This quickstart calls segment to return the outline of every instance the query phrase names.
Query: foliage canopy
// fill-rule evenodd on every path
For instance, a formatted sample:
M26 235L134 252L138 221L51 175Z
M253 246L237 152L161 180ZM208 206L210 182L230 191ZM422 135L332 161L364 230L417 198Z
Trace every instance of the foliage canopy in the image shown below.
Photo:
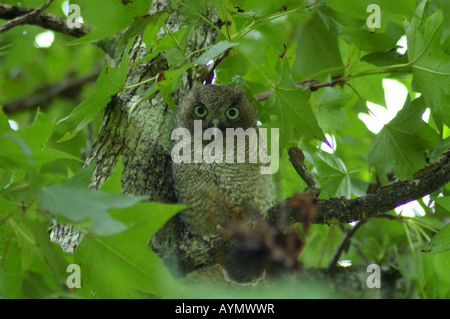
M81 169L88 150L101 126L103 109L117 92L131 88L124 85L128 69L128 51L135 37L141 33L149 54L138 63L153 59L161 52L168 59L168 66L163 79L148 79L154 83L149 90L140 92L142 101L160 93L171 108L177 110L171 94L180 83L180 75L193 67L204 65L228 52L215 71L214 82L242 84L250 96L271 91L266 99L253 98L263 126L280 128L280 170L274 177L278 201L304 190L306 186L289 162L286 148L300 145L306 156L306 163L323 187L320 198L342 197L352 198L366 195L372 184L386 185L395 179L412 179L414 173L439 157L450 145L450 6L446 0L263 1L207 1L218 10L223 25L217 27L220 36L214 46L199 49L202 55L195 59L185 53L188 37L198 23L209 23L201 1L170 0L171 10L147 14L152 1L78 0L69 3L79 4L84 23L95 27L91 33L78 39L56 32L51 47L39 47L35 37L46 30L26 24L12 28L0 36L0 120L0 296L7 298L79 297L83 298L210 297L207 291L199 289L196 294L175 282L157 256L147 247L148 239L172 216L182 209L182 205L147 202L121 194L120 181L122 166L118 166L100 191L89 190L90 169ZM425 200L418 200L414 216L404 216L392 211L389 218L372 218L358 229L340 260L351 261L352 265L378 264L398 269L405 281L405 297L450 298L450 225L450 187L449 183ZM313 225L305 238L306 245L299 257L305 267L323 268L328 266L334 252L351 225ZM370 115L370 102L388 109L387 83L400 82L408 93L394 117L375 134L364 124L361 114ZM74 254L65 253L57 246L49 243L48 230L56 221L85 226L84 238ZM103 51L92 43L120 33L116 51L126 50L118 66L110 65ZM165 22L176 8L183 11L187 23L177 31L158 38L159 29L166 27ZM311 297L310 287L295 289L253 292L255 297ZM82 265L81 289L67 289L68 264ZM95 81L86 81L58 94L48 94L59 85L94 73ZM369 4L379 4L380 28L368 28ZM46 12L64 17L63 0L55 0ZM308 80L324 84L314 90L300 86ZM401 37L406 38L407 52L398 50ZM22 7L34 8L36 1L21 0ZM241 296L221 291L216 292L217 297ZM329 297L327 290L313 296ZM424 120L423 113L429 111L429 119ZM18 5L17 1L9 0L7 4ZM326 152L324 144L332 147Z

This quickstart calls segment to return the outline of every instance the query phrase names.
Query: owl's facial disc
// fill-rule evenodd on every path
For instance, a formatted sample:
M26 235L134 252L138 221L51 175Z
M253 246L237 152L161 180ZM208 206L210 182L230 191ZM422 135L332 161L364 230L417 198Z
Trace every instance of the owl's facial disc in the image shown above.
M220 126L220 120L217 118L215 118L211 121L212 127L217 128L221 127Z

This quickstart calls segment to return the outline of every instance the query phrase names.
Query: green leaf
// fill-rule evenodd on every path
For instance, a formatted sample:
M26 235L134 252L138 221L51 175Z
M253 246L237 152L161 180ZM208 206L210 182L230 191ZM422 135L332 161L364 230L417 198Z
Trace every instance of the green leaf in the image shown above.
M175 103L173 99L172 94L175 90L180 84L181 81L180 78L177 78L164 83L166 85L161 85L163 83L160 83L160 91L165 103L174 111L176 112L177 109Z
M190 27L184 27L182 28L181 28L175 32L171 33L167 31L167 32L164 37L158 40L155 46L157 50L161 52L167 50L177 47L179 46L186 34L189 34Z
M0 196L0 218L2 222L0 229L0 248L2 261L0 266L0 270L2 273L1 279L3 288L4 298L23 298L20 288L23 278L24 269L22 267L22 263L21 256L22 252L18 244L17 236L13 235L15 234L14 228L15 224L9 220L18 215L17 208L12 205L6 198Z
M62 156L46 149L44 147L55 130L55 121L49 121L46 115L38 110L33 122L30 126L16 131L10 130L5 130L6 134L0 135L0 162L7 166L15 167L13 166L29 169L33 169L37 168L36 164L40 164L58 158L62 158Z
M193 26L191 26L181 29L175 34L179 33L179 37L176 42L176 45L165 52L165 56L169 65L176 66L183 64L185 60L190 64L189 60L186 56L186 52L190 35L192 30Z
M117 0L113 1L107 0L98 0L94 2L86 0L79 0L76 2L80 5L81 13L85 23L89 24L95 27L93 31L85 36L74 40L68 43L71 44L78 44L102 39L115 34L131 25L136 15L133 11L126 7L122 2ZM101 7L102 12L98 12Z
M280 137L284 134L290 134L293 128L300 133L302 137L313 138L322 141L325 137L308 102L310 95L309 91L295 87L293 83L288 60L286 59L280 59L276 65L277 75L275 87L275 92L265 105L271 114L277 115L280 123ZM279 144L286 144L281 142Z
M343 196L347 198L351 198L351 180L344 162L334 154L332 155L320 150L311 148L312 147L306 145L302 147L305 151L305 155L309 162L314 163L314 168L312 171L319 181L321 185L322 191L325 194L329 197L339 197Z
M172 286L173 282L167 270L159 259L148 246L148 240L165 222L186 206L157 203L142 203L123 210L113 210L111 214L118 220L127 225L128 229L117 235L105 237L96 237L91 234L87 234L75 252L75 259L82 267L83 278L82 289L92 290L100 298L141 298L149 294L159 296L171 296L167 288Z
M116 194L121 194L122 192L122 186L121 181L123 169L123 158L124 157L120 156L118 161L111 174L105 182L101 185L100 190L106 192Z
M172 96L172 94L176 88L180 85L181 78L179 77L191 66L188 64L186 64L181 67L173 70L171 69L161 72L158 77L159 82L153 82L150 88L143 92L141 98L134 104L130 110L130 113L139 105L145 100L150 98L159 90L165 102L172 110L176 112L176 106Z
M135 102L131 108L130 107L129 113L133 112L135 108L141 104L144 101L151 98L159 89L159 87L157 83L153 82L151 86L151 87L144 91L139 93L139 95L143 95L142 96L139 100Z
M450 275L447 270L450 269L450 253L449 251L434 255L429 255L433 257L433 264L437 279L435 280L439 283L437 284L438 296L439 298L446 299L450 298Z
M358 28L354 27L348 27L343 29L345 30L341 33L341 37L344 39L354 43L360 50L367 52L383 52L384 54L391 49L395 47L398 40L404 33L404 29L396 24L389 22L387 28L384 32L379 31L371 32L367 30L362 30Z
M417 15L412 18L411 22L405 22L406 34L408 42L408 56L413 69L413 79L412 88L416 91L422 93L424 98L431 108L447 126L450 126L450 55L440 43L441 36L444 28L444 20L442 11L438 11L422 20Z
M384 78L384 74L375 74L371 75L365 75L351 79L349 82L358 93L361 96L366 100L379 105L386 106L384 89L382 85L382 81ZM374 69L372 65L363 61L359 61L355 67L352 73L353 75L364 72Z
M103 68L97 80L94 93L78 105L70 114L70 115L60 120L58 124L64 121L78 121L77 127L72 131L65 134L58 142L66 141L71 139L92 120L97 115L99 111L109 103L112 97L122 89L125 82L128 68L128 50L125 50L125 52L121 62L118 68L111 68L105 63Z
M99 191L95 191L88 188L88 179L92 170L86 170L59 184L41 188L38 193L38 201L41 207L49 211L56 216L60 216L69 221L75 223L85 222L90 219L91 223L87 228L91 233L99 235L111 235L127 229L123 224L111 218L107 211L114 208L124 208L132 206L139 202L139 198L134 198L130 196L106 193Z
M450 149L450 136L445 139L439 142L437 146L434 148L432 152L430 152L430 161L432 162L438 159L446 150Z
M450 263L450 255L449 251L438 254L429 254L417 253L413 250L408 250L398 257L399 270L405 279L406 285L414 284L417 293L420 298L448 298L450 280L447 269Z
M377 52L368 54L361 58L361 61L367 62L377 66L389 66L401 64L408 64L407 54L400 55L395 51L390 51L388 52ZM409 65L406 65L402 68L398 68L396 71L401 70L406 73L410 73L413 71Z
M130 27L127 28L127 29L122 36L121 36L116 48L116 56L119 56L120 53L129 42L129 41L144 30L145 30L147 26L154 19L150 19L149 16L136 16L133 22Z
M51 297L56 297L63 293L67 293L66 281L67 275L66 271L67 263L63 256L60 253L60 248L50 243L47 229L48 225L48 220L39 221L38 218L34 219L30 216L32 212L28 212L28 219L25 221L26 231L34 237L34 245L30 245L26 248L22 246L22 252L25 248L29 250L27 253L38 258L42 263L40 268L34 268L33 271L41 280L45 280L48 284L49 291L41 292L37 295L33 298ZM41 290L40 285L33 285L36 289ZM37 212L33 212L36 214L41 214ZM25 277L29 277L28 273ZM27 290L23 288L25 292Z
M0 135L7 132L11 130L8 120L8 118L6 114L4 113L3 108L0 104Z
M300 75L303 79L316 79L323 81L336 75L340 75L344 72L344 67L340 56L337 39L326 27L320 17L316 14L313 18L307 21L301 28L297 42L301 44L297 46L296 57L292 67L293 72Z
M128 8L132 11L142 15L144 15L148 14L148 11L152 3L152 1L146 0L134 0L130 1L122 1L122 4Z
M175 205L152 202L150 203L138 203L128 208L114 209L109 209L109 214L127 229L118 234L100 237L94 233L88 232L75 252L75 260L82 268L82 290L86 296L90 295L92 290L99 298L134 298L143 297L149 294L158 295L168 294L167 288L172 284L172 280L164 265L148 246L149 238L158 230L174 215L186 207L182 205ZM109 178L102 186L101 190L117 194L121 192L122 159L120 159ZM90 172L86 174L81 174L73 178L72 185L84 184ZM120 197L124 195L114 195Z
M198 64L203 65L207 63L209 61L214 59L218 57L227 50L232 47L239 45L239 43L235 43L226 41L220 41L207 50L199 57L194 61L193 60L193 64Z
M425 108L422 97L411 102L408 97L402 109L395 118L385 125L372 142L368 150L369 166L375 167L379 177L384 184L388 182L387 175L391 169L399 179L411 179L413 173L422 168L426 165L424 151L431 149L439 142L439 137L421 118L423 112Z
M133 64L134 65L153 59L164 50L167 55L168 60L176 60L180 61L184 58L186 47L188 37L190 33L191 27L185 27L181 28L174 33L166 32L164 36L156 40L156 37L161 27L169 15L170 14L162 14L154 25L150 24L146 29L143 40L146 44L147 49L150 53Z
M437 197L435 200L437 204L443 207L449 212L450 212L450 196L446 196L442 197Z
M151 49L154 44L157 35L165 21L169 16L169 12L161 12L161 14L155 14L151 16L151 22L153 23L148 24L143 34L143 42L146 44L148 52ZM156 17L156 21L154 20Z
M1 223L0 232L0 251L2 251L2 262L0 266L4 273L3 290L6 298L46 298L57 297L65 293L66 263L65 259L61 256L59 248L49 242L48 231L49 217L36 210L36 204L19 206L12 202L0 197L0 219Z
M313 93L310 101L314 109L319 125L325 132L334 132L348 124L349 120L346 114L341 109L349 100L350 96L341 89L327 87L319 92L315 92Z
M440 41L441 44L448 48L450 44L449 42L450 40L450 18L447 13L447 15L444 15L444 28ZM450 12L450 2L449 2L445 0L439 0L441 7L443 12Z
M450 224L448 224L439 231L432 239L428 245L424 250L426 252L436 254L444 252L448 250L450 250Z
M404 15L410 16L413 14L415 6L415 0L401 0L393 2L388 0L350 0L346 1L336 0L327 0L327 4L334 9L341 12L352 16L358 18L366 19L372 12L367 12L367 7L371 4L375 4L380 7L381 15L381 19L383 16L383 12L389 12Z
M52 135L55 128L55 121L49 121L46 115L38 110L32 125L26 128L14 132L23 140L23 141L29 145L33 152L39 151L47 142Z

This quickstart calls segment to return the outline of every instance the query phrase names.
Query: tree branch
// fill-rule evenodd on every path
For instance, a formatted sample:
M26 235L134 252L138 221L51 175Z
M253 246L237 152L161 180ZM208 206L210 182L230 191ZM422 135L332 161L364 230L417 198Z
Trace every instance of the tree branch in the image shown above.
M342 242L333 259L337 260L347 245L350 238L354 233L368 218L379 216L404 203L421 198L440 189L450 181L450 148L433 163L415 173L412 180L406 181L398 181L380 188L374 193L354 199L339 198L321 199L312 198L308 201L308 195L299 194L286 199L274 206L268 211L266 220L269 225L279 230L285 229L295 223L300 222L307 225L311 222L322 224L348 223L357 220L361 221L348 234ZM180 224L177 220L180 215L176 215L156 234L163 237L168 233L177 235L171 239L171 244L166 246L158 245L151 245L155 252L163 256L167 247L182 250L177 254L181 272L185 274L201 268L216 264L220 255L230 243L220 235L215 235L209 242L200 242L193 246L186 244L194 242L187 232L181 231ZM335 270L330 265L329 270ZM315 210L315 214L310 213Z
M18 18L22 18L24 16L31 15L27 18L20 22L23 23L34 25L71 36L78 38L82 37L86 35L92 31L92 27L85 24L81 24L80 28L71 28L67 26L66 19L49 13L42 12L40 11L36 12L36 9L26 8L22 8L2 3L0 3L0 19L11 20Z
M398 181L380 188L374 193L362 197L351 199L342 198L316 199L317 213L315 223L322 224L327 224L346 223L371 217L387 212L402 204L419 199L427 195L436 191L447 184L450 180L450 149L441 155L441 157L433 163L417 172L413 176L414 180L402 181ZM282 201L270 209L268 213L268 220L270 224L276 225L282 220L298 221L299 211L291 207L290 201L292 197Z
M328 82L322 83L319 81L314 79L310 80L306 80L298 81L294 83L295 86L301 88L308 88L312 91L316 91L320 88L330 86L328 87L332 87L338 84L344 84L346 79L345 80L345 76L337 76L332 79L332 80ZM272 96L274 92L275 91L272 90L268 91L262 92L253 96L258 101L263 101L267 99L271 96Z
M289 159L291 163L301 178L305 181L308 187L303 193L308 193L314 196L314 197L318 197L321 191L321 187L320 184L314 176L314 175L309 172L306 167L304 163L304 155L301 149L297 147L292 147L288 149Z
M2 26L0 28L0 32L4 32L18 25L25 24L29 21L40 15L42 11L49 7L53 0L49 0L45 3L39 8L32 10L29 12L25 14L19 16L13 19Z
M351 242L351 239L358 229L370 219L361 219L351 228L347 231L344 237L339 244L332 257L328 265L328 271L332 271L336 269L339 259L343 252L347 251ZM384 218L394 220L400 220L405 217L393 215L383 213L373 217L376 218Z
M69 27L67 24L67 19L49 13L38 11L40 9L22 8L2 3L0 3L0 19L9 20L19 19L20 24L26 24L39 26L43 28L77 38L80 38L92 32L93 27L89 25L81 23L79 27ZM114 57L116 43L119 40L117 36L113 36L108 38L97 41L93 43L112 57ZM28 16L24 20L22 16Z
M337 264L338 261L342 253L347 250L350 244L352 236L353 236L360 227L368 221L368 219L362 219L357 222L352 228L347 231L344 237L338 246L338 247L335 251L328 266L328 270L330 271L336 268Z
M302 222L304 226L311 222L322 224L348 223L357 220L361 221L350 232L342 242L333 259L337 260L353 234L369 217L386 216L382 214L408 201L418 199L437 190L450 181L450 148L435 162L414 174L414 179L409 181L399 181L382 187L375 193L353 199L338 198L324 199L316 199L309 195L298 194L284 200L271 208L268 212L266 222L275 229L282 231L286 229L291 225L298 222ZM219 234L211 237L209 241L195 241L188 232L183 230L182 224L179 220L179 215L175 215L152 239L151 244L152 249L172 266L178 264L180 273L184 275L193 271L216 264L223 255L230 243ZM166 237L171 239L167 241L159 240ZM328 268L332 271L337 270L333 267ZM167 236L174 233L175 237ZM168 254L173 258L167 259ZM261 231L258 227L254 231Z
M97 70L93 72L77 78L69 78L63 82L55 85L46 85L30 95L4 104L2 109L7 113L11 113L20 111L45 105L52 98L59 95L69 96L72 97L77 95L81 87L88 82L95 80L98 76L101 70Z

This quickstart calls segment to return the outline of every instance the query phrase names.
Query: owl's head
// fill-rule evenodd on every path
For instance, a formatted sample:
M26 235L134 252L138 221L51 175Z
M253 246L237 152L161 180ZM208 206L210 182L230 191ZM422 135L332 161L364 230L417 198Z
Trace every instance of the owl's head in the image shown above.
M202 126L203 130L213 127L219 128L224 134L226 128L243 128L244 130L250 127L256 127L257 115L257 110L251 103L243 90L239 86L225 85L202 85L196 87L184 97L178 109L177 122L177 127L185 127L192 133L194 130L194 120L202 120Z

